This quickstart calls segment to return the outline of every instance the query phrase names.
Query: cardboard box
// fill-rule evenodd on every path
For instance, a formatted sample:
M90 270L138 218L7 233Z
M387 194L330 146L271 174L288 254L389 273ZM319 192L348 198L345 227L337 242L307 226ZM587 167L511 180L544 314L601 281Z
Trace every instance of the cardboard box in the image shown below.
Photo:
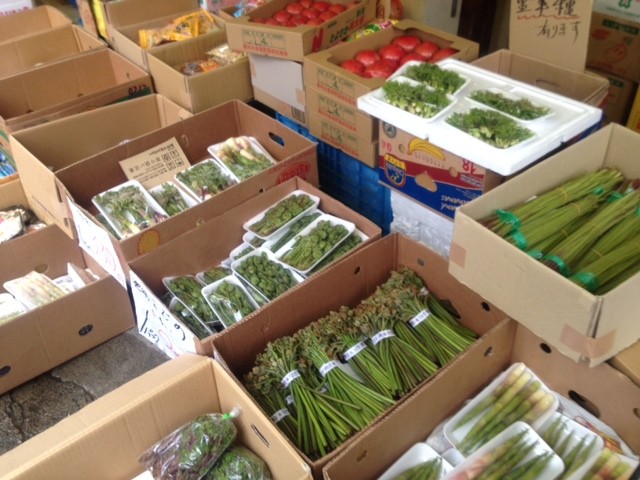
M314 185L318 184L316 144L275 120L242 102L234 100L213 108L206 110L184 120L149 133L55 172L59 195L53 198L46 196L40 203L64 201L68 209L65 223L74 224L76 228L65 230L70 234L78 237L81 244L124 285L128 269L127 262L219 215L264 191L295 176L301 176ZM96 211L91 202L92 197L128 180L119 162L175 138L192 164L209 157L206 147L240 135L254 136L276 161L276 165L216 195L212 198L124 240L118 240L104 229L94 215ZM33 156L27 163L37 169L41 178L51 179L53 174L44 170L41 163ZM37 191L27 190L28 195L37 196Z
M458 54L453 57L465 61L474 60L478 55L479 44L445 32L441 31L412 20L402 20L390 28L348 42L342 43L326 50L309 55L304 58L303 74L305 87L317 90L353 107L357 107L357 98L382 86L384 79L367 79L354 74L339 66L343 61L353 58L357 52L366 49L377 49L390 43L394 37L406 34L414 34L425 40L431 41L442 47L451 47L459 50Z
M305 88L303 80L303 70L301 62L254 54L248 54L252 87L254 98L286 117L294 120L303 126L308 127Z
M462 407L467 399L472 398L497 376L515 362L524 362L548 387L567 399L578 400L601 420L613 428L636 453L640 448L640 438L637 434L640 423L634 411L640 399L640 388L606 364L593 368L574 362L548 346L544 341L513 321L506 321L485 335L443 374L427 384L403 403L403 408L394 411L353 443L324 469L324 480L336 480L353 478L366 479L378 478L393 462L415 443L424 441L439 424Z
M636 342L613 357L609 360L609 364L619 371L623 373L636 384L640 386L640 342Z
M110 49L101 49L54 63L35 68L0 80L0 91L4 92L0 100L0 145L9 150L8 135L28 127L48 122L101 106L147 94L153 91L151 78L147 73Z
M340 124L320 115L315 111L310 110L308 115L309 125L309 131L311 135L339 149L348 155L355 158L371 168L376 168L378 164L378 141L363 138L345 128Z
M470 63L485 69L514 79L590 105L602 108L605 104L608 95L609 83L607 78L594 72L585 71L583 66L580 70L572 70L561 65L554 64L510 50L502 49L479 58Z
M4 16L11 15L33 8L33 4L32 0L21 0L15 1L7 0L3 0L0 3L0 16Z
M627 119L626 126L630 129L635 131L640 132L640 90L637 90Z
M73 25L68 25L0 44L0 77L12 75L47 63L52 62L93 50L107 48L106 43L93 36L80 27Z
M498 237L477 221L499 208L507 208L588 171L594 171L605 166L615 166L628 178L637 178L640 174L640 166L634 153L640 145L640 135L616 124L611 124L556 154L477 199L459 208L455 217L454 232L450 255L449 271L455 277L566 355L575 360L583 359L593 366L613 356L640 338L640 327L634 314L640 306L637 293L640 282L640 275L636 275L616 288L601 296L594 295L553 271L514 246Z
M592 16L587 63L589 67L608 72L630 80L636 81L640 80L640 64L636 61L640 54L640 23L609 15L600 13L594 11Z
M130 262L131 274L131 289L140 333L170 356L178 355L186 351L212 355L211 336L199 341L188 328L174 317L159 298L166 290L162 282L163 277L185 274L195 274L217 265L228 258L231 251L242 243L243 224L293 191L303 190L320 198L319 210L354 223L357 229L370 238L363 245L380 237L382 232L375 224L300 178L294 178L272 188L167 243L150 253ZM251 322L251 316L242 321Z
M380 122L379 135L379 179L381 183L410 197L442 215L453 219L456 208L478 197L503 182L505 177L439 147L427 141L414 136L385 122Z
M439 298L450 300L460 314L462 323L479 334L484 335L499 322L506 318L503 313L485 303L479 296L456 281L447 272L446 261L433 251L407 238L393 234L363 248L274 301L270 306L256 313L247 322L242 322L214 337L213 342L215 356L232 374L238 383L253 366L256 356L263 351L268 342L295 332L343 305L353 306L374 292L375 288L386 280L392 270L404 265L415 271L425 282L430 290ZM322 468L333 458L373 427L370 426L354 436L331 453L315 461L305 458L311 466L315 478L321 478ZM380 418L402 409L408 397L405 397ZM428 384L445 376L450 366L446 366ZM364 478L360 473L351 478ZM439 401L444 401L449 395L444 395ZM388 438L396 438L397 433Z
M185 355L169 361L132 380L115 390L97 399L79 411L0 457L0 469L7 480L25 480L35 478L62 479L80 478L129 480L144 471L144 466L137 460L141 454L164 437L199 415L216 412L228 412L237 407L241 412L234 420L238 433L237 440L264 460L275 480L309 480L311 476L308 468L269 420L253 404L220 366L210 358L194 355Z
M256 18L269 18L276 12L284 8L292 0L272 0L239 17L229 16L225 18L228 41L230 47L235 50L293 60L302 61L305 55L325 49L336 43L374 18L376 13L376 0L363 0L356 7L348 9L320 26L303 25L295 27L283 27L266 25L252 21ZM348 0L336 0L332 3L350 4Z
M75 242L56 226L50 226L0 245L0 258L12 260L5 261L0 276L0 284L25 275L35 269L53 278L67 274L67 261L83 269L89 267L100 279L53 302L27 312L0 326L0 394L5 392L133 327L134 323L132 307L127 294L113 277L108 275L85 255Z
M54 177L56 172L119 144L190 117L191 113L160 95L152 94L91 110L30 128L25 129L12 135L11 142L18 170L22 172L21 179L26 191L27 203L46 224L57 224L72 236L72 225L68 224L66 208L59 197Z
M625 125L627 121L638 85L638 83L609 73L602 72L600 75L609 81L608 95L604 103L604 122L609 123L613 122Z
M57 27L72 24L71 20L64 13L57 9L48 5L42 5L37 7L19 12L11 15L1 16L0 21L0 42L4 42L17 39L17 38L30 35Z
M211 71L188 76L179 70L188 62L198 59L206 59L206 52L217 46L226 43L226 36L224 30L220 30L191 39L169 44L153 49L147 53L148 70L153 78L156 91L162 94L192 112L196 113L234 99L245 101L253 98L253 91L251 86L249 70L249 62L247 58L243 58L232 64L219 67Z

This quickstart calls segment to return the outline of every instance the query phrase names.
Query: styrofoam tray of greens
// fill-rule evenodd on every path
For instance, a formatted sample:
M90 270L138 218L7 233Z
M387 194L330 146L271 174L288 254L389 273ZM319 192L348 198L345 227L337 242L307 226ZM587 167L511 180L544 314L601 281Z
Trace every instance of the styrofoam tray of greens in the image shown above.
M243 226L244 229L265 240L274 237L285 229L299 217L319 205L320 199L316 196L302 190L295 190L284 197L263 211L248 220Z
M452 95L453 101L442 114L429 118L424 118L392 105L385 100L385 85L358 98L358 108L387 123L420 138L428 140L439 147L502 175L510 175L522 169L598 123L603 115L601 109L455 59L440 60L435 66L443 71L459 75L463 83ZM416 68L416 62L407 62L384 83L393 82L406 77L411 68ZM472 98L479 92L500 95L497 102L483 98L484 102ZM536 118L517 118L523 109L527 111L534 110L542 114ZM513 109L513 101L518 102L520 109ZM522 107L528 101L531 107Z
M136 180L130 180L92 197L92 202L102 214L112 228L121 239L134 235L147 228L167 218L167 214L146 189Z
M242 181L276 164L275 160L258 141L255 137L249 136L229 137L226 141L208 147L209 154L238 182Z
M223 327L215 314L206 301L202 296L201 291L204 285L193 275L179 275L163 277L162 281L166 289L184 305L188 309L191 314L205 325L211 330L220 331Z
M246 289L242 282L233 274L202 288L202 294L220 321L225 327L229 327L251 313L259 308L253 298ZM232 300L231 295L234 296Z
M173 216L198 204L198 202L182 188L181 188L172 181L168 181L149 189L151 195L165 212L168 216Z
M179 186L182 188L198 202L202 202L238 183L235 179L212 158L207 158L176 174L175 179Z
M231 274L232 272L230 266L226 265L220 264L197 273L195 276L203 285L207 285L212 283Z
M440 462L440 476L431 476L428 478L434 478L438 479L443 477L447 473L451 471L453 467L445 460L431 447L424 443L416 443L411 447L390 466L377 480L392 480L418 465L433 461Z
M288 225L287 228L283 229L276 235L274 235L264 242L263 247L275 253L278 250L286 244L290 240L312 222L320 216L323 212L317 209L312 209L300 216L293 222Z

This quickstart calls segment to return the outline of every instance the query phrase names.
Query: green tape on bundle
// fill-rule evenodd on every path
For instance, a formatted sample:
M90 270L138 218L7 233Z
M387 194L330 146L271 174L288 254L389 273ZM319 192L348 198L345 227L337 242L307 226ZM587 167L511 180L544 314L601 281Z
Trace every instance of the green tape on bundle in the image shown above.
M513 232L510 236L513 240L515 244L519 249L524 250L527 248L528 244L526 237L519 231L517 230Z
M548 256L544 256L545 260L549 260L557 265L559 269L561 274L566 277L569 276L569 269L564 261L559 257L555 255L546 255Z
M542 260L544 254L545 253L540 250L530 250L526 252L528 255L537 260Z
M590 272L583 271L575 274L571 277L571 281L572 280L579 283L585 287L589 292L593 292L599 288L599 283L596 276Z
M518 217L514 214L505 210L499 209L496 210L496 214L500 221L505 224L511 225L515 230L521 227L521 223Z

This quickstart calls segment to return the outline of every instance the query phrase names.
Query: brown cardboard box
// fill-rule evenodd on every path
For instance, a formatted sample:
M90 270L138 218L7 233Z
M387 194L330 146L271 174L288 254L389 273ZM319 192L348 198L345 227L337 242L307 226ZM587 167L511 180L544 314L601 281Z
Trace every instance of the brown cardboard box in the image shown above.
M17 39L17 38L30 35L57 27L72 24L71 20L59 10L48 5L43 5L37 7L10 15L0 17L0 42L4 42Z
M637 60L640 55L640 23L594 11L592 17L587 60L587 66L635 81L640 81L640 64Z
M70 262L83 269L89 267L100 279L51 303L29 311L0 326L0 394L5 392L133 327L134 319L131 304L127 294L113 277L109 276L98 266L57 226L50 226L0 245L0 258L5 259L0 277L0 284L25 275L34 270L42 272L53 278L67 274L67 263Z
M425 282L430 291L440 298L450 300L461 316L462 323L479 334L484 335L499 322L506 318L503 313L489 305L473 292L457 282L447 272L446 261L436 253L422 245L397 234L392 234L358 251L279 298L247 320L236 325L213 338L214 355L232 374L238 383L252 367L256 356L263 351L268 342L295 332L343 305L353 306L374 292L375 288L386 280L392 270L405 265L415 271ZM369 426L332 452L314 462L302 455L311 466L315 478L321 478L322 468L333 458L373 427ZM407 396L380 418L403 409ZM449 366L442 369L428 384L445 376ZM439 401L444 401L449 395L444 395ZM363 478L359 473L351 478Z
M365 218L300 178L294 178L272 188L169 242L150 253L130 262L131 274L131 288L136 314L140 322L138 326L140 333L170 356L179 355L185 351L212 354L211 337L198 340L187 326L177 320L159 298L167 291L162 282L163 277L202 272L226 260L233 249L242 244L243 224L292 192L302 190L320 198L319 209L324 212L354 223L358 229L369 238L363 245L381 237L381 229ZM245 320L251 322L250 317Z
M582 405L595 407L596 416L614 429L636 453L640 448L640 438L637 434L640 424L637 415L637 406L640 401L640 388L608 365L591 368L571 360L548 346L544 341L513 321L506 321L486 334L443 374L427 384L403 403L402 407L386 417L350 446L324 469L324 480L359 479L376 479L400 456L415 443L424 441L439 424L462 407L467 399L473 397L498 375L515 362L524 362L551 390L568 399L583 399Z
M635 319L640 303L637 293L640 282L640 275L636 275L604 295L594 295L544 265L484 227L477 221L500 208L507 208L588 171L594 171L605 166L615 166L628 178L637 178L640 174L640 164L635 153L640 146L640 135L616 124L611 124L552 156L457 210L448 271L455 277L563 353L574 360L585 359L592 367L611 357L640 338L640 325Z
M144 465L137 460L139 456L158 441L199 415L217 412L225 413L239 407L241 413L233 421L238 431L237 440L265 461L274 480L307 480L311 478L309 468L287 443L282 435L214 360L197 355L184 355L159 366L98 399L44 432L34 437L0 457L0 469L7 480L24 480L37 478L62 479L81 478L99 480L113 479L128 480L144 471Z
M608 79L609 83L608 95L605 101L604 112L604 122L609 123L613 122L625 125L628 119L637 88L638 83L609 73L599 72L602 77Z
M613 367L623 373L639 386L640 384L640 342L637 342L625 349L610 359L609 362Z
M0 136L0 144L9 149L8 139L4 144L6 136L28 127L48 122L101 106L147 94L153 91L151 78L147 73L110 49L101 49L54 63L35 68L0 80L0 89L3 93L0 103L0 130L5 134Z
M293 60L302 61L305 55L322 50L336 43L374 18L376 13L376 0L363 0L356 5L319 26L302 25L295 27L287 27L271 26L253 22L254 18L268 18L291 2L290 0L273 0L252 10L247 14L239 17L227 16L225 18L229 46L235 50ZM332 3L350 4L348 0L336 0Z
M608 79L596 72L585 71L583 67L578 70L571 70L561 65L557 65L509 50L502 49L479 58L471 63L487 70L497 73L551 92L601 108L605 105L609 84Z
M68 25L38 33L9 42L0 43L0 77L8 76L51 62L90 51L107 47L106 43L91 35L83 29L74 25Z
M65 201L69 211L65 223L75 223L75 230L67 228L67 233L78 237L82 245L90 250L107 270L124 284L126 279L127 262L188 231L262 192L295 176L301 176L314 185L318 184L316 144L245 103L234 100L204 111L184 120L151 132L57 171L55 175L59 193L53 198L46 196L40 203ZM276 161L274 166L216 195L208 200L124 240L118 240L104 229L94 215L96 211L91 202L92 197L128 180L120 165L121 161L175 138L191 163L195 163L209 157L206 147L240 135L254 136ZM41 178L51 179L52 173L44 170L42 165L34 156L27 162L36 169ZM33 197L39 194L24 187Z
M381 183L408 196L444 216L453 219L456 208L478 197L503 182L505 177L437 146L427 141L414 136L385 122L380 122L379 137L379 179Z
M18 170L22 172L21 181L26 191L27 203L46 224L57 224L71 235L73 226L65 224L67 211L58 195L54 177L56 172L119 144L149 132L190 117L191 113L160 95L152 94L81 113L23 130L14 134L11 141Z
M153 78L156 91L162 94L192 112L196 113L234 99L245 101L253 98L249 70L249 62L247 58L243 58L232 64L219 67L207 72L190 75L186 75L179 70L187 63L199 59L207 59L206 52L217 46L226 43L226 33L222 30L214 32L191 39L164 45L151 50L147 54L148 69Z

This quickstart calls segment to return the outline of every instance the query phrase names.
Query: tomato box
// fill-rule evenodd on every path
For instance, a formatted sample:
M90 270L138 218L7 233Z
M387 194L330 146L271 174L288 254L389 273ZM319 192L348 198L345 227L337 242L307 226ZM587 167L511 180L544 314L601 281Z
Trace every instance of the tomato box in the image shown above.
M355 3L348 0L333 0L332 4L344 5L348 8L320 25L304 24L296 26L283 26L266 24L257 19L269 19L277 13L283 12L289 4L296 3L289 0L273 0L241 16L225 18L229 46L236 50L299 61L303 61L304 56L313 52L317 52L335 44L374 18L376 11L376 0L362 0Z

